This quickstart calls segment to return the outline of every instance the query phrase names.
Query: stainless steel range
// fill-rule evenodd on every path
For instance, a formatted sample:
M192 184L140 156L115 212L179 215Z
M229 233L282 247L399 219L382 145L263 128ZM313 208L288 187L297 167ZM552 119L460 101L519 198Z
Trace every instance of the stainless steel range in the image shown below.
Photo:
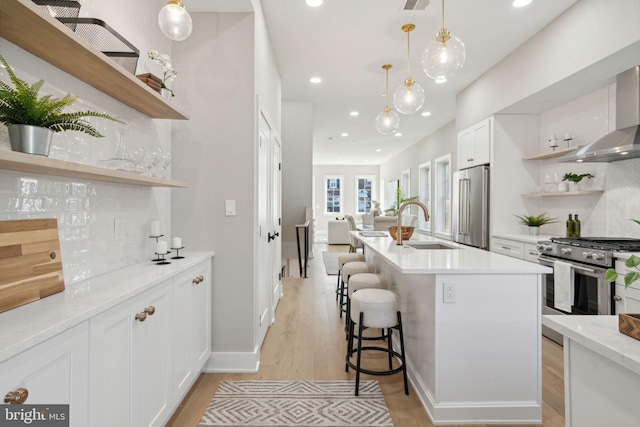
M557 271L545 276L545 283L543 287L543 301L542 314L604 315L615 314L614 294L614 284L605 282L604 278L606 270L614 267L614 252L640 252L640 240L625 238L602 238L598 237L582 238L563 238L559 237L546 241L537 242L538 258L540 264L553 268L559 262L570 264L571 272L570 276L571 286L570 310L558 308L556 301L556 287ZM557 342L562 344L562 336L550 330L543 326L543 335Z

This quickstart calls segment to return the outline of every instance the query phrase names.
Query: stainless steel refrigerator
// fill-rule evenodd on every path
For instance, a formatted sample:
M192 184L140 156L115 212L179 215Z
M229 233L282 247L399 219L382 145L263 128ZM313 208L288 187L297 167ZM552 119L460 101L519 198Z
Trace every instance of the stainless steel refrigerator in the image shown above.
M452 225L452 235L455 242L487 250L489 245L489 165L481 165L453 173L452 198L454 204L452 214L453 218Z

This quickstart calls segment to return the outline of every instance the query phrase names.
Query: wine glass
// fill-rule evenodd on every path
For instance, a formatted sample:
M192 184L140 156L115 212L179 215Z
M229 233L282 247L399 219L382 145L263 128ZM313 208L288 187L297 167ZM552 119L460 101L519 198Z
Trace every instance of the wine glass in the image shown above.
M163 149L158 145L151 148L148 154L147 164L148 168L148 176L155 176L155 168L162 158L163 153Z
M166 178L166 171L169 166L171 162L171 152L165 150L159 163L162 169L162 178Z
M145 148L141 145L135 145L129 148L129 155L131 159L135 165L133 169L134 173L142 173L146 171L146 168L143 164L145 157L146 153Z

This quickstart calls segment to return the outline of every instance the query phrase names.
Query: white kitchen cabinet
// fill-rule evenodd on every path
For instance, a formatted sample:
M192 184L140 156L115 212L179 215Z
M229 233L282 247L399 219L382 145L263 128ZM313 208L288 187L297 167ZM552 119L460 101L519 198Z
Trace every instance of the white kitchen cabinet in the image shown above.
M528 261L534 262L538 263L538 257L539 253L536 244L526 243L524 245L524 259Z
M490 158L491 126L491 120L488 118L458 133L458 169L463 169L483 164L490 164Z
M493 237L491 243L491 251L516 258L521 259L525 259L525 243L519 241L511 240L500 238Z
M624 274L631 271L636 271L625 267L625 259L616 259L615 264L615 268L619 275L616 280L615 285L615 292L616 298L614 296L616 313L640 313L640 282L637 281L633 283L627 288L625 288L624 279Z
M171 325L172 335L172 379L171 384L174 402L178 402L184 397L204 366L210 355L211 281L211 268L209 262L205 262L174 278L173 291L173 320Z
M84 322L53 337L11 358L0 364L0 390L5 397L10 392L15 392L20 388L28 390L28 397L21 403L32 404L69 404L70 418L70 427L84 427L88 425L87 397L88 393L88 362L89 354L87 345L88 335L88 323Z
M172 315L170 304L172 280L168 280L141 294L96 316L90 320L90 415L92 427L104 426L133 427L160 426L168 419L173 408L170 397L169 376L169 350L171 346L168 330Z

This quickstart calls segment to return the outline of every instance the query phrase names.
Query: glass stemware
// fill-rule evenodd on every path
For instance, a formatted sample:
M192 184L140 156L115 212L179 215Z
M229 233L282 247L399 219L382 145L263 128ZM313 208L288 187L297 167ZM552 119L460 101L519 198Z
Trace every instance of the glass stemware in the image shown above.
M151 147L149 151L148 158L147 157L148 176L155 176L155 169L158 164L161 160L163 155L163 150L159 145Z
M171 152L167 151L164 151L162 158L160 162L160 166L162 169L162 178L167 178L166 175L166 171L169 166L171 162Z

